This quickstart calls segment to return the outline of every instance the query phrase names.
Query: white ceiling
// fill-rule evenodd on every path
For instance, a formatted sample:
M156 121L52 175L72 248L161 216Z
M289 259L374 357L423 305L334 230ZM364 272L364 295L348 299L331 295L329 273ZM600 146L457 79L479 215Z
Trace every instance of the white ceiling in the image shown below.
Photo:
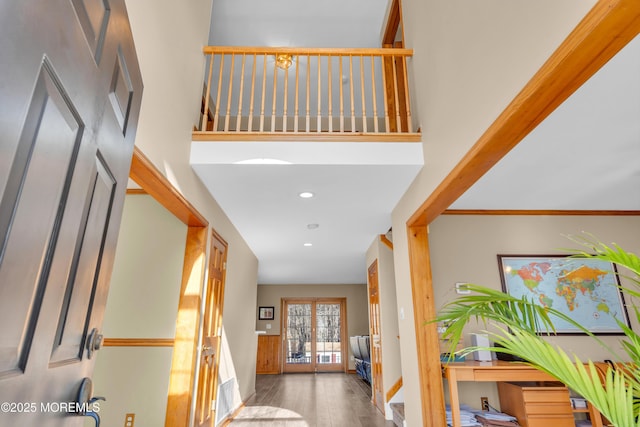
M377 235L385 233L391 225L390 212L422 166L421 144L234 143L192 143L191 161L195 170L259 259L259 284L293 284L366 283L365 252ZM636 39L522 142L451 207L459 209L611 209L640 210L640 38ZM218 45L332 47L378 47L387 0L298 0L293 8L288 0L214 0L210 43ZM286 165L239 165L234 162L256 158L273 158L293 163ZM305 201L296 195L302 191L313 191L317 197ZM319 229L309 230L307 224L319 224ZM304 242L314 243L312 247L303 247Z

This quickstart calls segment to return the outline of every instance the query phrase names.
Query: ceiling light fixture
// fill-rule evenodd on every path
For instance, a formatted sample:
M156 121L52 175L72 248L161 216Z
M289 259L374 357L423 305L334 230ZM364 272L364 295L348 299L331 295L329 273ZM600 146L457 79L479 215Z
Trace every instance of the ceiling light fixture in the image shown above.
M306 191L304 192L299 193L299 197L301 198L305 198L305 199L309 198L313 198L314 197L314 193Z
M307 227L309 230L313 230L319 228L319 224L315 223L311 223L307 225Z
M286 70L291 66L293 61L292 56L293 55L287 54L279 54L277 55L276 56L276 61L275 63L277 67Z
M303 246L307 247L311 247L312 245L312 243L304 243Z

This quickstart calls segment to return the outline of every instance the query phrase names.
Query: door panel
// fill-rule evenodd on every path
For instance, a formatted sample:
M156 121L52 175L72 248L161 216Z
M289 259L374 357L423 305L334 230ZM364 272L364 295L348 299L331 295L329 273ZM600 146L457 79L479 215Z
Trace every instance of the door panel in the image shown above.
M0 57L12 59L0 62L3 83L0 87L0 128L3 138L0 148L0 401L44 403L75 402L82 379L91 375L93 361L89 359L86 344L88 332L101 326L142 94L142 83L123 0L104 1L24 0L0 3ZM80 425L82 418L64 411L41 411L39 405L36 413L0 413L0 425L18 425L22 427L42 427ZM109 105L115 96L118 102L121 120ZM91 42L86 24L97 28Z
M342 366L342 324L341 303L318 303L316 306L316 336L315 361L319 365L318 370L326 371L335 369L340 370Z
M369 314L370 312L370 339L372 386L372 399L377 408L384 414L385 410L383 379L382 370L381 332L380 321L380 302L378 278L378 263L376 259L371 265L368 270Z
M215 408L213 404L217 397L219 357L222 322L227 251L227 242L213 231L208 270L209 277L205 300L205 312L203 322L203 341L201 351L200 367L196 400L196 426L201 427L210 427L214 425L215 415Z
M286 321L285 350L285 372L309 372L313 370L312 360L311 356L313 352L312 345L312 303L287 303L285 306L286 312L285 323Z

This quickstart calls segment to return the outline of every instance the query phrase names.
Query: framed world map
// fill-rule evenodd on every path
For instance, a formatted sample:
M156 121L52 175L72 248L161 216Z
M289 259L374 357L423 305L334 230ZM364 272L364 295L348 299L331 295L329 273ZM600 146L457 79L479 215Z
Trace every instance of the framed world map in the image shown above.
M552 308L561 312L580 324L593 333L614 335L623 333L616 319L630 327L625 303L614 264L596 259L581 259L558 255L497 255L503 291L517 298L525 296L540 306ZM584 332L574 325L556 316L550 316L558 334L580 334Z

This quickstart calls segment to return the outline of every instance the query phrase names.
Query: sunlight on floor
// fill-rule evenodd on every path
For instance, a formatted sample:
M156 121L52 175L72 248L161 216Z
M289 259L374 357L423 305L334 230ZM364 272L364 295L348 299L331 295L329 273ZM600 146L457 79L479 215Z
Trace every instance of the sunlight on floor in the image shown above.
M272 424L277 424L286 422L286 426L301 427L309 427L309 425L300 414L290 410L282 408L270 406L246 406L234 420L233 425L241 424L245 421L253 424L262 421L268 421Z

